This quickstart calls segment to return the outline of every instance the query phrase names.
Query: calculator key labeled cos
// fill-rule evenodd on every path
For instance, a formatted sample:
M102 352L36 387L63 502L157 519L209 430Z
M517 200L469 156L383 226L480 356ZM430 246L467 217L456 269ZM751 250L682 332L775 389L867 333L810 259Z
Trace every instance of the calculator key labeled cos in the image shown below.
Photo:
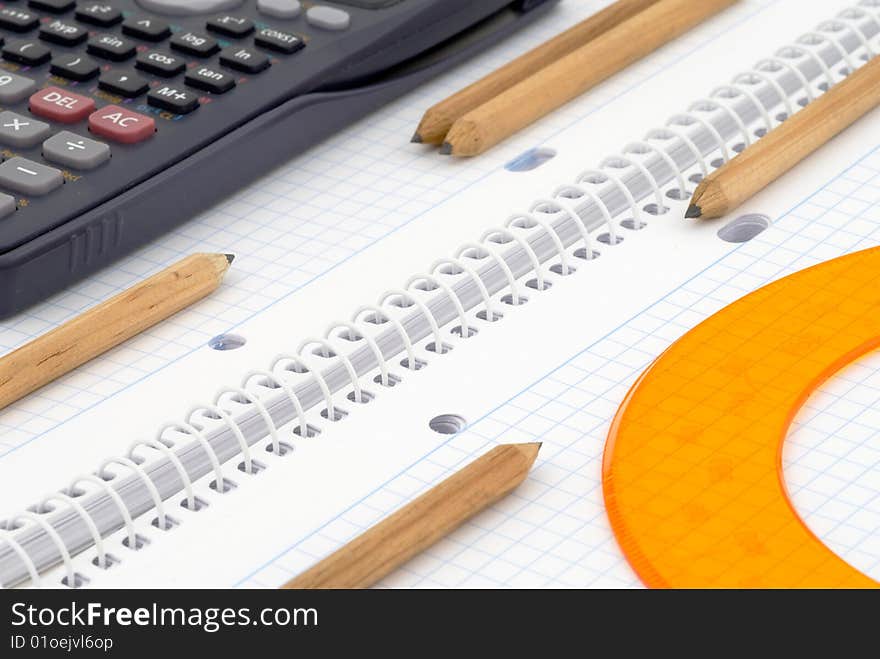
M144 141L152 137L156 131L156 124L152 118L126 109L116 105L109 105L94 112L89 118L89 129L95 135L105 137L114 141L126 144L132 144Z
M89 170L94 169L111 158L111 150L107 144L66 131L62 131L43 142L43 156L51 162L74 169Z
M147 51L139 54L136 61L135 67L141 70L163 77L172 77L184 71L186 64L184 59L175 55L160 51Z
M48 87L36 93L30 97L30 109L35 114L62 123L75 123L84 119L96 109L95 101L91 98L76 94L57 87Z

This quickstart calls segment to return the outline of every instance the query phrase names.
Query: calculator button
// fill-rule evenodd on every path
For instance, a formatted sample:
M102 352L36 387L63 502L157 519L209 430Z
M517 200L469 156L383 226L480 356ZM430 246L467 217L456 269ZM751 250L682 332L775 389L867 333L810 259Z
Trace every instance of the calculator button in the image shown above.
M187 71L185 78L185 82L188 86L218 94L226 93L235 86L235 81L232 75L221 72L213 68L206 66L197 66Z
M102 2L91 2L79 6L76 11L75 15L78 20L101 27L110 27L122 20L123 16L121 11L113 5Z
M87 50L90 54L114 61L123 61L135 55L135 44L131 41L113 34L98 34L90 39L88 43Z
M218 44L213 38L193 32L184 32L176 34L171 40L170 43L171 48L192 55L202 57L207 57L216 52L219 48Z
M172 77L182 72L185 68L185 60L177 56L167 53L159 51L148 51L139 53L135 65L139 69L163 77Z
M33 113L61 123L74 123L83 119L95 110L95 101L91 98L79 95L57 87L48 87L37 92L30 97L30 108Z
M42 147L43 157L52 162L67 167L84 170L94 169L110 159L111 153L110 147L105 143L83 137L68 131L62 131L45 141Z
M94 60L87 56L76 53L70 53L58 56L52 60L50 67L51 72L56 75L75 81L86 81L96 76L99 72L99 66Z
M29 66L38 66L48 61L51 57L51 51L46 47L36 41L19 41L10 41L3 49L2 54L4 59Z
M8 216L17 210L17 204L15 198L6 194L0 194L0 218Z
M222 15L209 20L206 25L207 30L229 37L236 38L242 38L252 33L255 28L254 23L250 19L228 15Z
M150 91L148 95L148 101L149 105L173 112L179 114L187 114L192 112L199 107L199 100L197 95L175 86L166 85L157 87Z
M138 4L145 9L172 15L196 15L237 8L242 4L243 0L137 0Z
M280 52L286 54L291 54L303 48L306 44L298 36L271 28L266 28L259 31L255 39L256 46Z
M26 11L8 7L0 8L0 28L18 32L26 32L36 28L39 24L39 18L36 14Z
M221 65L250 74L255 74L267 69L270 65L269 57L262 53L249 48L237 46L232 46L223 50L220 54L219 58Z
M258 11L266 15L278 18L287 19L291 19L297 17L302 10L302 6L299 0L258 0L257 7Z
M55 13L62 13L71 9L75 4L75 0L29 0L28 5L33 8L39 10L47 11Z
M0 103L5 104L9 104L18 102L29 96L38 85L34 80L16 74L5 72L0 73L0 74Z
M61 171L32 161L21 157L15 157L0 165L0 186L7 188L22 194L37 196L44 195L61 186L64 181Z
M85 41L88 36L87 30L75 24L59 20L55 20L43 24L39 32L40 38L47 41L67 46L75 46Z
M155 121L150 117L136 113L115 105L108 105L93 113L89 118L89 129L94 134L108 138L120 143L131 144L144 141L152 137L156 131Z
M32 146L46 138L51 130L49 124L9 111L0 112L0 143L16 148L24 148Z
M326 6L313 6L308 9L306 13L306 18L309 24L315 27L333 31L344 30L348 28L350 24L350 16L346 11Z
M126 35L152 42L156 42L161 41L171 35L170 26L165 22L152 18L141 17L143 18L128 18L122 25L122 32Z
M119 70L110 70L102 73L99 79L99 88L109 92L130 98L136 97L144 93L148 90L148 85L147 81L131 71Z

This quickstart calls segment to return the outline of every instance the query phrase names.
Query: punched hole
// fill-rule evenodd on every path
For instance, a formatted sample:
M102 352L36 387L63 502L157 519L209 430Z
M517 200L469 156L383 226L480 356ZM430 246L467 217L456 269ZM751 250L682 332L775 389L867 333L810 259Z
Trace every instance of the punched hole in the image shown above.
M657 216L665 214L670 211L669 207L663 206L659 206L655 203L650 203L645 206L643 210L648 214Z
M135 551L139 551L145 547L149 544L149 540L145 537L139 534L135 534L134 539L134 547L129 541L129 537L127 536L122 540L122 544L126 547Z
M462 338L470 338L476 335L479 331L474 327L468 325L468 331L466 336L463 336L463 329L461 325L453 327L450 331L451 334L458 336Z
M105 561L103 565L100 562L98 556L95 556L91 561L92 564L100 569L108 570L122 561L120 559L109 553L105 553L104 557Z
M312 425L307 424L306 431L306 438L312 438L316 437L321 433L320 429ZM298 423L293 429L293 434L299 437L302 437L302 432L301 428Z
M526 282L526 286L535 290L542 291L548 290L552 287L553 283L545 279L543 282L540 282L536 279L531 279ZM539 285L542 283L543 286Z
M390 388L395 386L401 382L401 378L393 374L389 373L387 376L387 382L383 382L383 378L381 374L374 375L373 382L378 384Z
M482 320L489 322L495 322L503 318L503 314L493 311L491 318L485 309L477 312L477 317Z
M692 193L686 190L682 190L678 188L672 188L667 191L666 196L671 199L677 201L683 201L691 198Z
M73 583L71 584L69 580L68 576L64 576L61 580L62 584L71 588L76 589L81 587L89 583L89 579L83 575L79 573L73 573Z
M580 259L589 261L597 258L601 255L599 251L591 250L588 255L586 248L579 248L573 253L575 257Z
M516 298L511 294L507 294L501 297L501 302L510 306L521 306L528 302L528 298L524 296L520 296Z
M349 413L337 407L334 407L332 419L327 408L323 409L320 413L322 417L331 421L336 422L341 420L345 418Z
M260 473L266 469L266 465L255 460L251 460L251 470L249 475L256 475ZM247 468L247 464L243 461L237 465L238 470L248 475Z
M359 402L355 395L354 391L349 392L346 397L350 401L357 404L366 404L374 400L375 396L371 393L365 390L361 390L361 398Z
M293 452L294 448L290 444L283 442L278 442L278 453L275 452L275 447L273 443L269 443L265 448L266 452L275 455L279 457L285 456Z
M223 488L218 490L218 485L216 479L212 481L209 485L210 488L222 494L228 493L237 488L237 484L233 481L227 478L223 478Z
M418 371L427 366L427 362L416 357L411 369L410 366L410 361L408 357L401 360L400 363L401 366L409 370L413 370Z
M197 512L204 509L208 507L208 502L200 497L195 496L193 499L193 505L191 509L188 498L184 498L181 502L181 507L191 512Z
M436 342L429 342L425 347L426 350L432 352L440 354L445 354L452 351L453 347L451 345L444 343L440 343L439 350Z
M759 235L770 226L770 219L768 216L759 214L747 214L736 218L720 229L717 234L719 238L727 242L739 244L747 242Z
M620 222L621 226L629 230L636 231L642 230L647 227L647 223L642 222L638 222L633 219L626 219Z
M166 515L165 518L164 526L160 526L160 521L158 517L153 518L151 524L156 528L164 531L168 531L179 525L178 521L170 516Z
M428 426L434 431L441 434L449 435L461 432L466 426L466 421L462 416L455 414L442 414L431 419Z
M610 246L614 246L624 242L624 238L621 236L617 236L606 232L601 234L597 236L597 240L602 243Z
M222 351L234 350L242 347L246 344L246 340L243 336L236 334L229 333L215 336L208 343L209 347L215 350Z
M563 276L568 276L573 274L577 271L573 266L569 265L567 269L563 268L562 263L558 264L555 264L550 267L551 272L558 275Z

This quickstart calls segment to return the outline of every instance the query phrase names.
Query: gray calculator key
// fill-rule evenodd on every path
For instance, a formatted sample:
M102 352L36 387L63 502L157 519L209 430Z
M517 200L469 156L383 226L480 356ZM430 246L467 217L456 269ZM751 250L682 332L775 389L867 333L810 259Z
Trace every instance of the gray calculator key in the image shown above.
M4 145L19 148L24 148L32 146L40 142L47 137L51 129L49 124L9 111L2 111L0 115L0 142Z
M0 193L0 218L6 217L14 212L17 208L17 204L15 198L9 195Z
M302 6L299 0L258 0L257 7L258 11L266 15L284 19L289 19L297 17L302 10Z
M350 24L350 16L346 11L326 6L319 6L310 7L306 13L307 21L313 26L329 30L344 30L348 28Z
M146 10L169 15L196 15L235 8L241 5L243 0L137 0L138 4Z
M15 157L0 165L0 186L22 194L35 196L44 195L61 186L64 181L61 171L32 161L21 157Z
M89 170L96 168L108 160L111 155L110 147L105 143L83 137L68 131L63 131L43 142L43 156L48 160L60 165L76 169Z
M15 103L22 100L30 95L37 88L37 84L34 80L5 71L0 74L0 103L7 104Z

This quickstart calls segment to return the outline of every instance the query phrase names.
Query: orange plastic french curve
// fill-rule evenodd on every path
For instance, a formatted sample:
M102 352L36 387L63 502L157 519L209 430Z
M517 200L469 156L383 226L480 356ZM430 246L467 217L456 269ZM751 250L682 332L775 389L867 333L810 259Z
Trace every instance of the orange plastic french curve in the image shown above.
M880 345L880 247L831 260L781 279L740 299L687 333L650 366L629 392L612 425L604 452L603 489L610 521L623 552L643 582L650 587L877 587L877 583L837 556L808 529L791 504L784 483L781 458L783 442L798 410L826 379Z

